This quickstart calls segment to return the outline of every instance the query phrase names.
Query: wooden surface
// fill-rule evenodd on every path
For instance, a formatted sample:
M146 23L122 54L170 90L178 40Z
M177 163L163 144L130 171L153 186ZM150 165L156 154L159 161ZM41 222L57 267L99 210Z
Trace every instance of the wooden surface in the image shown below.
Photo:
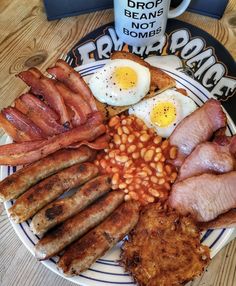
M15 78L16 74L27 67L36 65L43 70L52 64L58 58L67 51L83 36L96 28L113 20L112 10L108 10L51 22L47 22L43 6L42 1L38 0L0 0L0 7L0 108L7 106L25 89L25 86L19 79ZM24 247L11 226L2 205L0 205L0 286L40 286L47 285L68 286L76 285L69 282L48 270L40 263L36 261L26 248ZM220 41L230 52L236 60L236 0L230 0L224 16L220 21L206 17L190 13L186 13L180 17L180 19L193 24L205 30ZM236 240L222 250L211 262L205 274L194 282L190 283L191 286L236 286Z

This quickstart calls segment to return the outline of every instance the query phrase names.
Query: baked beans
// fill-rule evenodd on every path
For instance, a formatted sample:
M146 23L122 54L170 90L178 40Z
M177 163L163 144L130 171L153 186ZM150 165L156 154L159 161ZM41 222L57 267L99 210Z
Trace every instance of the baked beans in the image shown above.
M112 189L120 189L124 191L125 195L125 200L133 199L138 200L144 205L156 201L165 201L168 197L171 185L175 180L177 176L176 170L172 165L167 163L168 159L175 159L177 155L177 151L176 147L170 145L168 140L164 140L154 132L154 130L147 127L142 120L134 116L127 116L124 115L111 118L108 125L109 133L111 137L111 141L109 145L109 149L104 150L104 152L99 154L95 162L100 168L102 172L111 174L112 178Z

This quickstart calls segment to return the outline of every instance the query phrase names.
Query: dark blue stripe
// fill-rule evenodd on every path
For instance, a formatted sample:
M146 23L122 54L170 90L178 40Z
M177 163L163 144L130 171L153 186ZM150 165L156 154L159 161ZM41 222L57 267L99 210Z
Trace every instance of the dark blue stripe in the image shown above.
M213 231L214 230L209 229L209 231L208 229L202 238L200 242L201 242L201 243L205 241Z
M103 280L93 278L89 277L86 276L81 274L82 275L78 275L89 280L100 282L112 284L117 284L130 285L132 284L133 285L136 283L134 282L115 282Z
M223 229L220 234L215 241L211 244L209 248L211 249L218 241L221 237L225 231L227 229Z
M107 272L102 271L89 268L90 271L96 272L104 274L112 275L117 276L128 276L130 275L126 273L126 274L113 273Z

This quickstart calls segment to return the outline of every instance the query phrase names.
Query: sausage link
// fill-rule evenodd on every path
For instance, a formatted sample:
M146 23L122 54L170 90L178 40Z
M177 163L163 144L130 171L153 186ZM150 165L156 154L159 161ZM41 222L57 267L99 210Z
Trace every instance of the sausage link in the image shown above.
M42 235L48 230L72 216L79 212L90 204L98 198L103 195L111 189L111 181L108 175L103 175L105 176L100 176L88 182L75 192L72 196L60 199L46 206L37 213L33 218L30 226L32 230L35 234Z
M42 260L48 259L63 250L66 246L70 244L79 238L91 229L103 221L107 217L123 202L124 196L123 192L117 191L112 191L98 200L98 201L73 217L69 219L62 224L55 228L47 234L36 244L35 249L35 255L37 259Z
M89 160L93 158L96 152L84 146L80 148L72 150L66 150L66 149L58 151L42 159L23 168L11 175L6 178L0 182L0 202L2 202L13 199L17 198L32 186L41 180L54 174L77 163L81 163Z
M57 265L60 271L61 271L67 276L72 276L77 275L86 270L100 257L105 254L105 252L110 249L128 233L129 233L136 224L138 220L139 216L139 206L138 202L134 201L130 201L124 203L119 207L102 223L94 229L89 232L84 236L80 239L71 245L65 252L60 259Z
M74 187L76 187L86 182L98 174L98 168L94 165L90 163L84 163L80 164L73 165L73 166L61 171L42 181L38 184L34 186L16 200L15 204L8 210L11 218L15 223L20 223L28 219L34 215L38 211L46 205L54 200L66 191Z

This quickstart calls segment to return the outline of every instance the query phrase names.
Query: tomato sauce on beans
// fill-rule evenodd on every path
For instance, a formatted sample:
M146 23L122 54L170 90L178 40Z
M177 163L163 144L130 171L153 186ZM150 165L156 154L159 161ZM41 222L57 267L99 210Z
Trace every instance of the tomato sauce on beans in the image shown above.
M177 151L176 147L170 145L168 140L164 140L156 134L154 130L147 127L142 120L132 115L129 116L124 115L111 118L108 124L109 134L111 137L111 141L109 145L109 149L105 149L104 152L99 154L95 162L100 168L102 173L107 173L112 175L112 189L121 189L125 194L125 200L135 199L139 201L143 205L157 201L165 201L168 197L171 186L177 177L177 173L175 167L167 163L167 159L175 159L177 155Z

